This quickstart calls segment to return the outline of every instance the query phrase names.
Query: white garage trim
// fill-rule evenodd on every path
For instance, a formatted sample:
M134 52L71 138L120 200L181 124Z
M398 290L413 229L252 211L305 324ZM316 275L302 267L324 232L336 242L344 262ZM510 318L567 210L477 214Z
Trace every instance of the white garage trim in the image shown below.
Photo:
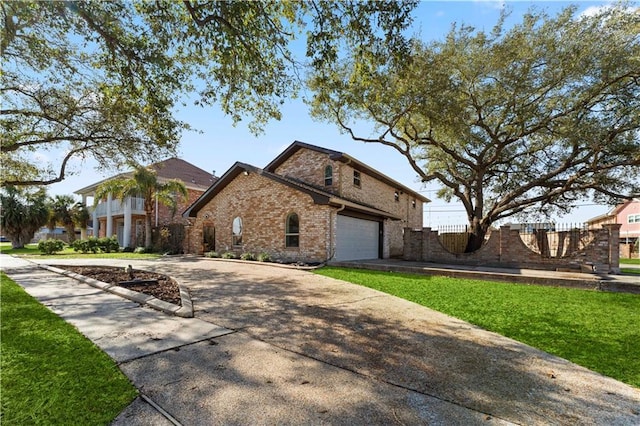
M337 222L336 245L334 260L340 261L355 260L376 259L380 257L381 223L377 221L369 220L341 215L337 215Z

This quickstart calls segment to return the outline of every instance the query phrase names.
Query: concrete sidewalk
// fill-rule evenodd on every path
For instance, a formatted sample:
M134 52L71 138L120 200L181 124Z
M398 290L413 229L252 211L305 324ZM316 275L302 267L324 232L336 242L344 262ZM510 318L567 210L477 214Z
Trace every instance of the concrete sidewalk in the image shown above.
M191 288L197 318L189 319L173 317L102 292L67 277L45 271L30 262L0 255L2 269L36 298L75 326L113 357L143 395L114 421L116 425L159 424L488 424L640 424L640 391L545 353L414 304L376 291L300 271L195 258L180 258L136 262L135 267L169 273ZM119 262L100 260L91 262L121 266Z

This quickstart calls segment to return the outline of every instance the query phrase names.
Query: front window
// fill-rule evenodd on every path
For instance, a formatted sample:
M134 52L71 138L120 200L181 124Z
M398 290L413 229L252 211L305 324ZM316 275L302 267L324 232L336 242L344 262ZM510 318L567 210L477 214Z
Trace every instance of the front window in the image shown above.
M353 178L353 184L357 187L361 187L361 175L359 171L355 170L354 169Z
M399 202L400 198L400 194L399 191L395 191L394 194L394 200L397 202Z
M296 213L292 213L287 216L285 230L285 243L287 248L295 248L299 247L299 218Z
M628 216L628 223L640 223L640 214L632 214Z
M233 221L232 226L232 243L234 246L238 246L242 245L242 237L243 227L242 220L240 217L236 217Z
M324 173L324 185L327 186L332 186L333 182L333 170L331 165L327 165L325 168Z

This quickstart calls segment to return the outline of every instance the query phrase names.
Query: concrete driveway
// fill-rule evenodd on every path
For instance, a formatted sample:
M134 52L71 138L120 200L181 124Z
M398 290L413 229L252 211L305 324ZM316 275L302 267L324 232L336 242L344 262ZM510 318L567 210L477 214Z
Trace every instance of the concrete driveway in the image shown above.
M219 261L200 258L173 258L154 261L135 261L134 268L154 270L172 275L191 289L196 321L226 330L205 339L193 337L193 343L177 345L120 362L120 366L141 392L179 424L552 424L640 424L640 390L631 387L525 345L417 305L376 291L294 269L284 269L262 264ZM159 420L147 413L144 401L138 401L116 420L116 424L152 424ZM122 266L133 261L108 261ZM159 321L167 316L158 312ZM108 263L94 260L88 263Z

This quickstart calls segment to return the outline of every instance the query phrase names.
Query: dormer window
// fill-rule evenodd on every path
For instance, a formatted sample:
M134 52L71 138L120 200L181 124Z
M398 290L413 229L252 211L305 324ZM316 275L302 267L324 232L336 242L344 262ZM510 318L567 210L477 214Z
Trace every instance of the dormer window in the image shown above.
M327 186L332 186L333 182L333 169L331 165L327 165L324 170L324 185Z
M361 187L361 175L359 171L355 170L354 169L353 176L353 185L359 188Z

